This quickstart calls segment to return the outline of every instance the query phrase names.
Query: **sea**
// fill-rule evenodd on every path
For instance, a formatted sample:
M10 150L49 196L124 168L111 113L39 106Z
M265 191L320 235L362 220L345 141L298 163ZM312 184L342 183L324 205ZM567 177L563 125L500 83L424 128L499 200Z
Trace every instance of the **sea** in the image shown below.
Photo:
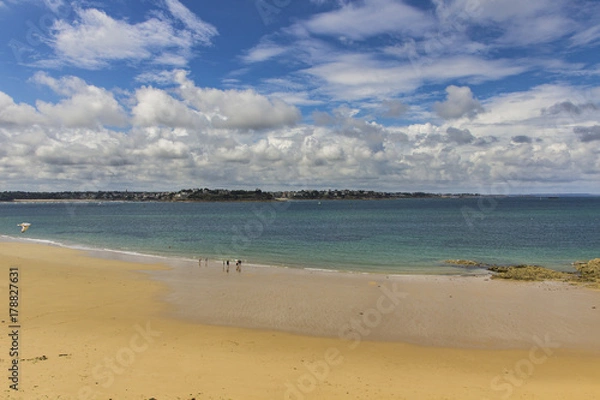
M410 198L387 200L358 200L247 202L23 202L0 203L0 236L78 248L188 259L208 258L217 260L240 259L247 263L281 267L319 269L371 273L419 274L461 274L482 272L447 264L446 260L463 259L498 265L533 264L566 271L573 270L572 262L600 257L600 197L528 197ZM28 231L21 233L17 223L32 223Z

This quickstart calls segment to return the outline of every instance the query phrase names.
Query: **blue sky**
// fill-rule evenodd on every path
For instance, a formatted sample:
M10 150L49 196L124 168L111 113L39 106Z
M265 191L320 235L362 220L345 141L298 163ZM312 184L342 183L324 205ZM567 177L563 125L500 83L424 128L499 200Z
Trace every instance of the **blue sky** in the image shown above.
M3 40L0 55L0 190L172 190L191 187L260 188L267 189L346 188L405 191L504 193L579 192L600 194L600 2L587 0L428 0L224 0L218 1L155 0L127 1L0 0L0 29Z

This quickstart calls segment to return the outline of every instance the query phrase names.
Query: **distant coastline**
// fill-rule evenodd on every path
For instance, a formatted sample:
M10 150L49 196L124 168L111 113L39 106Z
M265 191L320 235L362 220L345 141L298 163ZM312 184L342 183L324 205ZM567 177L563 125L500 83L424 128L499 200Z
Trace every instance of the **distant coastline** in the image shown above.
M225 201L277 201L300 200L375 200L413 198L454 198L481 197L482 195L475 193L445 194L421 192L385 192L362 190L308 190L286 191L238 190L197 188L195 189L186 189L175 192L141 191L79 191L45 192L5 191L0 193L0 202L50 202L73 201L134 201L187 202L202 201L206 202Z

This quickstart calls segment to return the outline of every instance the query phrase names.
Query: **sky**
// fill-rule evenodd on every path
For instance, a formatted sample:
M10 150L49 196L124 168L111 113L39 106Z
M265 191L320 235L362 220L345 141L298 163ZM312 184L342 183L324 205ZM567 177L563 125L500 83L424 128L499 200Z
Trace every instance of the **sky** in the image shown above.
M127 190L166 191L201 187L262 190L349 189L497 194L546 193L600 193L600 1L588 0L110 0L106 1L0 0L0 191Z

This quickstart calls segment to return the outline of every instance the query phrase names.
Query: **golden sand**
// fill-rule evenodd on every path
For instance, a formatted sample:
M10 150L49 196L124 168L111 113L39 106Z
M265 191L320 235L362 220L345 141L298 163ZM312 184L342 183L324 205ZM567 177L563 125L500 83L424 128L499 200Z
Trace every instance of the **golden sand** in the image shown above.
M600 399L600 356L594 351L561 346L550 336L539 335L526 346L510 350L473 349L421 346L398 342L370 341L369 334L354 336L353 340L305 336L271 330L203 325L190 320L174 318L175 306L163 301L169 295L168 286L150 278L145 271L154 270L153 274L169 274L165 266L92 258L83 252L51 246L0 242L0 296L6 303L2 317L1 368L4 372L0 397L17 399L299 399ZM10 389L11 346L8 310L9 270L18 267L19 306L18 328L18 392ZM581 291L563 290L564 301L580 301ZM375 328L377 315L370 320L366 319ZM373 279L365 276L367 284Z

